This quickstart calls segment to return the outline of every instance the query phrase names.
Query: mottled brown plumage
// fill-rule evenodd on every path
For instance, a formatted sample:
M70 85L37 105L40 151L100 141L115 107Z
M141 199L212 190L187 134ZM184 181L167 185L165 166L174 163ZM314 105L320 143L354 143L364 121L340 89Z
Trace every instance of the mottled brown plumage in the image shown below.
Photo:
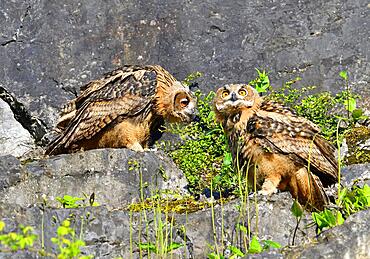
M277 190L290 191L291 195L308 208L312 210L322 210L329 201L323 188L337 181L338 166L335 157L335 148L321 136L319 127L305 118L297 116L293 111L276 102L265 100L259 96L257 91L248 85L240 84L222 86L217 92L214 101L214 108L217 120L222 123L229 140L230 147L237 167L244 172L248 173L249 182L253 184L254 172L256 173L257 185L260 189L262 194L271 194Z
M148 148L159 134L159 128L165 121L174 122L190 122L195 115L196 107L196 99L189 89L178 81L167 71L160 66L155 65L151 66L125 66L106 74L100 79L92 81L81 88L81 92L79 96L63 107L57 126L60 135L50 143L45 153L51 155L62 153L67 153L82 149L107 148L119 148L126 147L138 151Z

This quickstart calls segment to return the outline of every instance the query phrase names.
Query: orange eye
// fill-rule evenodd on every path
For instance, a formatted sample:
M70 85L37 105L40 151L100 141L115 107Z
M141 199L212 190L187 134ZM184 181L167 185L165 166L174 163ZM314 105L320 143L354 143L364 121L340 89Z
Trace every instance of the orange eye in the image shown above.
M186 98L184 98L180 100L180 105L183 109L184 108L189 104L189 100Z
M229 95L229 91L223 91L222 94L223 99L224 98L228 96Z
M247 94L246 90L242 89L241 90L240 89L238 93L240 94L238 95L245 96Z

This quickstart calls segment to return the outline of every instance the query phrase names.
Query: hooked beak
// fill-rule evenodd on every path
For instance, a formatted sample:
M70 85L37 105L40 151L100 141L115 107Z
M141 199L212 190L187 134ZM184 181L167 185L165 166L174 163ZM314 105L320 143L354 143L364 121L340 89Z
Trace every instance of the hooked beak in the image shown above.
M231 95L231 96L230 100L234 102L237 100L237 97L235 93L233 92Z

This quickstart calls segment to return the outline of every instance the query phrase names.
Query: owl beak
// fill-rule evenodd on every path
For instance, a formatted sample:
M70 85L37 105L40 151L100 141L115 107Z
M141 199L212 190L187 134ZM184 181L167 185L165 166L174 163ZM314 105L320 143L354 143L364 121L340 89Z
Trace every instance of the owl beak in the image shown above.
M231 95L231 96L230 100L234 102L237 101L237 97L235 93L233 92Z

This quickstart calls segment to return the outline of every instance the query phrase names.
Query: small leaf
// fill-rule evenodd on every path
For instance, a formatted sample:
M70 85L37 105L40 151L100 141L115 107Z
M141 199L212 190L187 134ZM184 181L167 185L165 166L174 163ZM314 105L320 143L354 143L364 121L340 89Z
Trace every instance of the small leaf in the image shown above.
M59 240L57 238L53 237L51 239L52 243L58 243Z
M224 166L227 166L232 164L232 156L230 152L226 152L228 153L225 153L223 163Z
M238 224L237 227L238 229L245 233L247 233L247 229L244 225Z
M138 246L140 250L148 250L154 253L157 253L157 247L153 244L149 242L145 243L139 243Z
M244 257L245 255L240 249L234 246L230 245L228 248L232 253L232 255L241 256L239 257Z
M253 254L261 253L263 249L256 236L253 236L251 241L249 245L249 248L248 253Z
M3 230L5 227L5 223L2 221L0 221L0 231L4 231Z
M68 234L69 232L69 228L63 226L59 226L57 230L57 235L59 236L63 236Z
M184 244L175 242L172 242L166 249L167 252L171 252L169 251L175 250L179 248L184 246Z
M302 216L303 214L303 209L302 207L296 199L293 203L293 204L291 208L291 212L293 213L294 217L298 218Z
M339 73L340 77L341 77L345 80L349 79L348 78L347 71L342 71Z
M342 215L338 210L337 213L336 225L340 225L344 223L344 220Z
M355 99L351 97L347 100L344 100L344 103L345 109L349 111L349 112L353 112L356 108L356 99Z
M353 120L354 119L360 119L363 114L363 113L362 109L354 109L352 113Z
M271 240L264 240L264 250L266 250L272 248L276 248L278 249L282 247L283 246L279 243Z

